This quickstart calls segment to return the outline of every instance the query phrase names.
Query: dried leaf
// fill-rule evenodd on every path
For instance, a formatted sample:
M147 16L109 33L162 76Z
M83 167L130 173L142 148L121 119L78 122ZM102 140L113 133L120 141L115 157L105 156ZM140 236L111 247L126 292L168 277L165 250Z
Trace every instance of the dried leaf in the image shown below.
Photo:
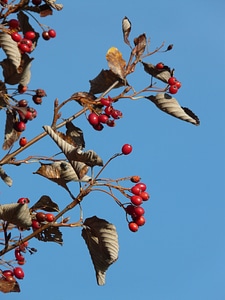
M134 43L135 47L132 51L132 52L136 57L136 61L140 61L141 59L141 57L145 50L147 44L146 40L146 36L145 34L141 34L141 35L134 39Z
M15 279L15 281L10 281L6 280L4 276L3 276L1 277L0 278L0 291L4 293L16 292L20 292L20 288L18 283Z
M153 65L150 63L148 63L142 62L145 71L152 76L166 83L168 83L169 78L172 76L173 76L173 70L171 70L168 66L164 66L164 68L162 69L158 69Z
M41 167L33 174L37 174L42 176L64 187L65 189L67 183L71 181L78 181L85 182L90 181L91 177L87 176L86 174L88 170L88 167L83 163L79 162L75 162L74 165L76 165L76 171L75 173L73 166L72 168L71 164L65 161L58 161L53 163L47 164L41 164Z
M44 129L55 142L60 148L63 152L71 164L75 171L76 172L75 162L77 161L82 162L91 167L98 165L99 166L103 166L103 162L101 158L92 150L90 150L83 152L78 150L74 147L65 141L49 126L43 126Z
M12 204L8 204L0 205L0 219L1 219L8 222L9 223L11 223L25 229L31 226L32 222L31 221L31 217L29 209L27 204L13 203Z
M0 80L0 110L4 107L8 106L7 105L8 99L7 95L7 91L5 83Z
M5 173L4 169L0 166L0 177L10 188L12 185L13 181L12 181L11 177L10 177Z
M53 14L53 10L52 9L49 5L45 4L44 5L40 5L39 7L40 11L40 17L45 17Z
M57 243L61 245L63 244L62 233L59 229L59 228L54 226L50 226L42 231L36 235L35 236L39 241L48 242L53 242Z
M5 32L0 32L0 45L3 50L6 54L7 58L11 61L11 63L14 67L15 71L16 70L19 68L21 61L21 54L19 49L18 48L17 42L13 41L10 35L11 34L9 34Z
M84 107L88 107L90 110L94 110L99 113L103 110L102 109L103 106L99 104L95 104L97 98L91 93L83 92L77 92L72 95L71 98L72 99L79 103L80 105Z
M131 47L130 42L129 40L128 40L131 29L131 25L132 25L129 19L125 16L122 21L122 27L124 42Z
M105 285L105 278L106 272L110 265L114 263L118 258L118 254L119 248L117 231L114 225L110 223L103 219L93 216L94 217L87 218L84 223L84 227L82 231L82 236L86 243L91 256L92 261L96 272L96 277L98 285Z
M126 85L124 80L121 80L121 78L115 74L110 70L102 70L93 80L89 80L91 86L90 89L90 93L94 94L98 94L104 92L110 87L117 81L119 81L119 83L113 88L118 88L123 86Z
M85 148L85 144L83 132L80 128L76 127L72 122L67 122L66 125L67 130L66 132L66 136L68 136L73 140L74 144L73 144L77 149L81 149Z
M63 6L62 4L58 4L54 3L57 1L55 0L45 0L46 4L53 8L54 9L58 10L58 11L62 10Z
M181 107L175 98L166 93L159 93L155 96L152 95L148 97L144 97L150 100L161 110L175 117L198 126L200 123L199 119L190 109L183 107Z
M40 209L48 212L59 212L59 208L57 204L56 203L52 201L50 197L46 195L43 195L31 208L32 211Z
M108 62L108 65L111 71L122 79L124 79L126 74L126 70L125 69L126 65L126 61L123 59L122 54L116 47L111 47L108 51L106 55L106 58Z
M14 124L17 120L15 112L8 109L7 108L6 114L6 118L5 131L4 140L3 147L2 145L3 150L7 150L11 147L12 147L15 142L19 139L21 133L16 131L14 128Z

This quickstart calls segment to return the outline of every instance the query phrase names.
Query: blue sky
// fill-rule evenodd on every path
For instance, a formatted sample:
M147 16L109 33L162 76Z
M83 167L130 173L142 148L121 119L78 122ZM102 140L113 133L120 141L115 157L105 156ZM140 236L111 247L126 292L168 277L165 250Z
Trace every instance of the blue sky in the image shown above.
M225 147L224 119L225 105L223 89L225 74L225 51L224 18L225 4L223 0L213 1L206 0L192 1L143 1L139 4L128 1L83 1L78 3L68 0L63 2L64 10L40 21L57 30L57 38L47 42L41 40L33 55L35 59L32 66L32 78L28 88L44 88L48 96L38 110L39 116L27 129L26 136L30 138L42 131L42 125L51 125L53 102L56 97L61 102L76 92L89 90L89 80L94 78L103 68L107 68L105 54L110 47L115 46L123 53L124 60L129 58L130 50L123 42L121 27L121 21L125 15L132 21L131 41L140 34L145 33L151 39L150 50L156 49L164 40L168 44L174 44L174 48L171 52L155 54L145 60L154 64L161 61L175 69L175 75L182 83L182 87L176 97L180 104L193 110L200 118L201 124L197 127L160 112L150 101L142 100L136 101L122 100L115 106L125 114L115 128L106 128L101 132L93 131L83 116L74 123L83 130L86 142L86 149L93 149L106 161L110 156L119 151L124 143L133 144L133 151L131 155L114 160L104 172L102 176L114 178L138 174L147 185L152 199L145 204L146 225L136 233L131 233L128 229L123 211L109 198L97 193L90 194L83 202L84 218L96 215L115 224L118 230L120 246L119 259L107 272L106 285L102 287L97 286L93 267L79 228L64 230L64 245L44 244L33 240L30 244L38 249L38 253L32 256L27 256L27 263L24 268L26 278L20 282L22 293L5 295L5 299L30 299L34 300L42 298L59 300L80 298L85 299L124 299L141 297L157 300L209 300L214 299L221 300L225 298L224 278L225 274L225 187L224 183L225 165L224 153ZM42 194L47 194L63 208L70 200L66 192L56 185L36 175L31 175L38 167L38 163L18 168L10 166L6 170L14 179L14 187L8 188L2 182L0 189L2 203L9 203L17 201L18 196L28 196L34 204ZM17 158L22 158L32 154L41 155L50 155L57 153L58 149L48 136L38 144L25 151ZM128 79L136 90L143 88L149 79L141 66L137 66L136 74L132 74ZM63 110L63 117L70 117L71 111L75 113L80 107L73 103ZM78 209L68 214L74 222L80 217ZM75 194L78 189L78 184L69 184ZM114 90L110 95L115 96L119 90Z

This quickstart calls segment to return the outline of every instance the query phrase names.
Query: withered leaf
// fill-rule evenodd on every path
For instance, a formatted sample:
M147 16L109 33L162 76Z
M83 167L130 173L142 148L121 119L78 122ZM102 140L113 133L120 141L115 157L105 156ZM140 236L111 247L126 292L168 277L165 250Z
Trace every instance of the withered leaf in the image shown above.
M90 93L94 94L98 94L104 92L116 82L118 81L118 84L113 88L118 88L123 86L126 85L124 80L122 80L119 76L115 74L110 70L101 70L101 71L93 80L89 80L90 84Z
M91 167L98 165L99 166L103 166L103 162L101 158L92 150L90 150L83 152L78 150L74 147L65 141L49 126L43 126L44 129L55 142L58 146L63 152L71 164L75 171L76 172L75 162L77 161L82 162Z
M6 112L6 120L5 129L4 140L3 147L2 145L3 150L7 150L11 147L12 147L15 142L19 139L21 133L15 130L14 127L14 123L17 121L16 114L14 111L7 109Z
M57 1L55 0L45 0L46 4L47 4L54 9L58 10L58 11L62 10L63 6L64 5L55 3Z
M8 106L7 105L7 91L6 86L4 82L0 80L0 110L4 107Z
M134 42L135 47L132 51L132 52L136 57L136 61L140 61L141 59L141 57L145 50L147 44L146 39L146 35L144 34L139 35L136 39L135 37Z
M106 272L110 265L114 263L118 258L119 245L117 232L115 226L103 219L93 216L94 217L87 218L84 223L84 227L82 230L82 236L84 239L88 248L96 273L96 277L98 285L105 285L105 280Z
M90 181L91 177L87 176L86 174L88 170L88 168L84 163L78 162L74 162L74 167L76 164L76 171L75 173L73 166L72 168L71 164L65 161L58 161L53 163L47 164L41 164L41 167L33 174L37 174L42 176L52 181L65 188L66 188L66 183L70 182L71 181L78 181L85 182Z
M0 178L10 187L11 187L13 182L10 176L9 177L1 166L0 167Z
M166 93L157 93L159 94L148 96L150 97L144 97L150 100L161 110L175 117L187 122L191 123L195 125L199 125L200 121L198 117L189 109L184 107L181 107L177 100L168 94Z
M122 30L123 34L124 42L131 47L130 42L128 38L129 38L129 35L131 31L131 25L132 25L129 19L125 16L122 21Z
M18 283L15 279L15 281L10 281L6 280L4 276L3 276L1 277L0 278L0 291L4 293L16 292L20 292L20 288Z
M29 209L27 204L13 203L11 204L6 204L0 205L0 219L1 219L8 222L23 228L25 229L31 226L32 222L31 221L31 217Z
M147 63L143 62L142 63L144 67L145 72L146 72L152 76L166 83L168 83L169 78L172 76L173 76L173 70L171 70L168 66L164 66L164 68L162 69L158 69L153 65L151 63Z
M83 132L80 128L75 126L72 122L67 122L66 125L67 130L66 131L66 135L70 137L73 141L76 148L81 149L85 148L85 144Z
M20 65L21 61L21 54L18 48L17 42L13 41L10 35L11 34L9 34L5 32L0 32L0 45L3 50L13 66L14 66L14 70L17 70Z
M39 241L48 242L54 242L60 245L64 244L63 243L62 233L59 229L59 228L55 226L51 226L38 233L40 234L35 235L35 236Z
M75 100L77 102L82 106L84 107L88 107L91 111L93 108L96 112L100 113L102 111L102 107L104 107L100 104L96 104L96 99L97 99L93 93L89 92L90 93L84 92L75 92L71 97L71 99Z
M49 212L59 212L59 208L57 204L56 203L52 201L50 197L46 195L43 195L31 208L31 210L39 210L37 209L43 210Z
M122 79L124 79L126 74L126 70L125 69L126 65L126 61L123 59L122 54L116 47L111 47L107 52L106 57L107 63L108 61L108 65L111 71Z

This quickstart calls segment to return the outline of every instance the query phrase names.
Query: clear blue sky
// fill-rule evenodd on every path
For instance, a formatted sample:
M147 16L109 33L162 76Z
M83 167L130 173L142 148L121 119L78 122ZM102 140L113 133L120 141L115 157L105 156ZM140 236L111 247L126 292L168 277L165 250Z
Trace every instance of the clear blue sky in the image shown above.
M176 76L182 83L182 87L177 96L179 103L193 110L200 117L201 125L197 127L164 114L147 100L135 101L123 100L116 105L124 113L124 118L118 121L116 128L107 128L101 132L93 131L83 116L75 124L83 129L87 149L94 149L105 161L113 154L119 151L124 142L132 144L134 149L131 155L114 160L104 173L104 177L119 177L139 174L147 185L152 199L145 204L147 224L137 233L131 233L128 229L123 211L109 198L97 193L90 194L83 203L84 217L96 215L115 224L118 230L120 246L119 259L108 271L105 286L101 287L97 286L91 261L79 229L64 229L64 247L53 244L44 244L34 241L30 244L38 249L38 253L32 256L27 256L27 263L24 268L26 278L20 282L22 293L0 296L11 300L29 299L36 300L41 298L58 300L82 298L104 300L141 298L159 300L225 300L224 280L225 276L225 189L224 181L225 169L225 139L224 122L225 102L223 89L225 74L225 23L224 19L225 1L194 0L186 1L170 0L133 2L129 1L63 1L64 10L40 21L52 27L57 31L57 39L46 42L41 40L33 55L35 59L32 66L32 78L28 88L44 88L48 96L40 108L38 117L26 132L28 138L41 131L41 125L51 125L53 101L57 96L61 102L77 91L89 91L89 80L94 78L102 68L107 68L105 54L111 46L117 47L123 54L124 59L128 59L130 50L122 41L121 19L126 15L132 22L131 40L143 32L151 38L150 51L164 42L175 45L173 51L154 55L145 61L153 63L163 61L176 70ZM14 185L11 189L0 183L1 203L15 202L19 196L28 196L34 204L42 194L47 194L62 207L70 200L64 190L36 175L30 176L38 167L38 163L21 167L7 167L8 173L14 176ZM20 158L31 154L50 155L57 153L58 147L47 137L36 146L21 154ZM131 75L129 81L137 90L145 86L148 80L147 74L138 65L136 75ZM64 110L63 117L67 117L81 107L73 104ZM76 210L69 214L75 222L78 218L80 213ZM70 187L76 193L79 187L75 184ZM119 91L115 90L110 94L114 96Z

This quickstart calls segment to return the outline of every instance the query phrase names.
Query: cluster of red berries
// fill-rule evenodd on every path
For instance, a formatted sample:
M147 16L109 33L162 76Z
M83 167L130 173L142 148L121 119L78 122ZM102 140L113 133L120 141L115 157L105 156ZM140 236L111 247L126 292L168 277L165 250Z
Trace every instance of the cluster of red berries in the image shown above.
M120 119L123 115L121 111L114 108L112 104L113 102L112 98L109 95L108 98L101 98L100 102L102 106L103 104L104 109L102 113L100 114L95 113L93 112L88 115L88 119L89 123L93 126L94 129L99 131L103 129L104 127L103 123L104 124L108 125L110 127L114 127L115 125L115 120Z
M181 82L176 79L176 78L172 76L173 77L170 77L168 81L169 87L169 92L172 94L176 94L178 92L178 88L179 90L181 86Z
M172 94L176 94L180 88L181 86L181 82L176 79L175 77L171 76L168 80L169 88L169 92ZM158 63L157 63L155 67L159 70L168 69L168 67L163 64L165 63L160 62Z
M149 200L150 196L148 192L146 191L147 187L145 183L138 182L140 181L140 177L138 176L133 176L131 179L132 182L136 182L136 183L130 190L131 194L130 199L131 203L130 204L126 206L125 210L127 215L130 215L132 221L128 221L128 226L130 230L130 231L134 232L138 231L139 227L144 225L146 221L144 215L145 211L141 204L146 201Z
M26 128L26 124L28 121L32 121L37 116L37 112L36 109L32 108L33 107L28 106L28 101L24 99L22 99L16 102L18 103L14 106L12 106L13 110L17 113L18 117L18 121L17 119L14 124L14 129L18 132L23 132ZM33 102L38 105L42 103L42 97L46 96L46 95L45 91L41 89L37 89L32 97ZM22 147L26 145L27 141L25 137L22 137L19 142L20 146L22 146Z
M32 227L34 231L38 229L44 224L47 222L50 223L48 222L53 222L55 218L53 214L51 213L37 212L35 216L36 217L32 219Z
M5 280L9 282L15 282L17 277L17 279L23 279L24 277L24 272L22 268L20 267L16 267L12 269L6 269L8 270L1 271L1 275L0 280Z

